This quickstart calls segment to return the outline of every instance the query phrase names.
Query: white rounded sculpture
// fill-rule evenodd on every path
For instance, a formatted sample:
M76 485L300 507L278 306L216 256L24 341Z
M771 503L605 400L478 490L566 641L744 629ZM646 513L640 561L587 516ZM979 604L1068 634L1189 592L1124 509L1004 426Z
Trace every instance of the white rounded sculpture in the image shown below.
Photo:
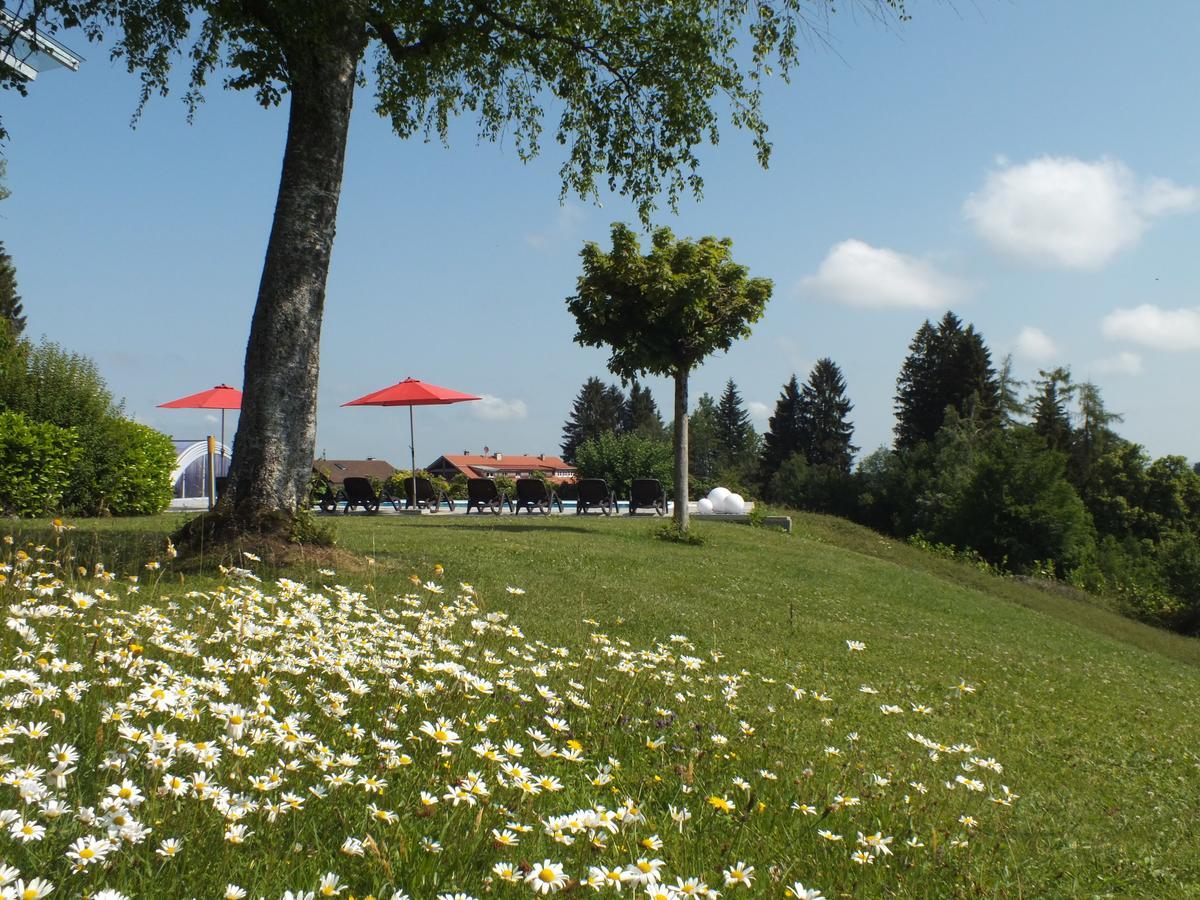
M745 510L745 500L740 494L732 493L724 498L722 511L728 514L742 515Z
M697 502L698 513L703 514L710 514L714 512L714 503L707 498L702 498Z
M716 487L710 491L707 498L713 505L714 511L719 512L723 512L723 505L725 500L731 493L726 487Z

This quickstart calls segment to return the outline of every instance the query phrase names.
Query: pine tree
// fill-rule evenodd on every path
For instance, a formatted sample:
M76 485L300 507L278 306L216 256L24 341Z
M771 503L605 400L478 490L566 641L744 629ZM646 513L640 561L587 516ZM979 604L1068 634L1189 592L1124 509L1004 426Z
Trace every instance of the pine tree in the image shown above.
M858 448L850 443L854 426L846 419L854 406L846 396L846 385L839 367L830 358L823 358L816 363L801 393L800 418L805 456L810 465L831 467L849 474L853 457Z
M20 337L26 325L26 318L23 314L21 299L17 292L16 272L10 256L6 252L2 241L0 242L0 321L6 322L13 336Z
M897 382L895 440L896 450L909 449L929 440L940 427L944 416L944 407L938 408L935 384L937 331L927 319L918 330L909 346L909 353L904 362Z
M657 406L648 387L641 386L639 382L634 380L624 403L621 420L621 431L657 440L665 438L665 427Z
M952 408L960 415L984 424L994 424L1000 421L1002 400L999 383L983 338L971 325L964 329L960 319L952 312L947 312L936 328L927 319L915 335L897 381L895 442L896 450L904 450L932 440L944 422L947 409Z
M761 469L764 480L769 480L786 460L795 453L803 451L803 436L801 420L801 403L800 388L797 378L794 373L788 382L784 384L773 414L769 419L767 432L763 436L761 459Z
M606 432L620 431L622 414L625 404L624 395L615 385L607 385L596 377L590 377L583 385L575 401L570 415L564 426L561 446L564 460L573 464L576 451L581 444Z
M729 379L717 407L717 435L721 466L726 467L744 462L747 455L755 451L758 439L735 383Z
M1035 382L1035 394L1029 399L1033 417L1033 429L1045 442L1050 449L1068 451L1072 438L1072 429L1066 405L1076 388L1071 384L1069 370L1060 367L1051 371L1039 370L1039 380Z

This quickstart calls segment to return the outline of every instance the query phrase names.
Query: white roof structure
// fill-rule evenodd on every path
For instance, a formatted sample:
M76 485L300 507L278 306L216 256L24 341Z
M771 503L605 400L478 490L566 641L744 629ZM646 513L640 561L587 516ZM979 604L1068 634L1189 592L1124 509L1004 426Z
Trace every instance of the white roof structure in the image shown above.
M39 72L58 67L64 67L74 71L78 70L83 59L43 33L0 8L0 65L14 70L21 76L30 81L34 80Z

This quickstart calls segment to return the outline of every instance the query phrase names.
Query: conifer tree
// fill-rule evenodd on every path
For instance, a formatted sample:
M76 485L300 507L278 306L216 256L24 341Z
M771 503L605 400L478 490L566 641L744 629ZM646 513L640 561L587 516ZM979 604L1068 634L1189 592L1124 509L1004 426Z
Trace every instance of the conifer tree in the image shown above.
M13 337L20 337L26 325L21 299L17 292L16 274L14 265L2 242L0 242L0 322L6 323Z
M936 328L927 320L915 335L897 382L895 444L897 450L903 450L931 440L942 426L948 407L983 424L998 423L1001 409L1000 387L983 337L970 325L963 329L961 320L952 312L947 312Z
M561 445L564 460L574 464L576 450L586 441L599 437L602 433L619 431L625 402L620 389L613 385L607 385L595 376L587 379L574 402L571 413L564 425Z
M729 379L717 407L717 434L721 466L735 465L743 462L748 454L752 454L756 450L758 438L742 399L733 380Z
M1072 428L1066 405L1076 388L1071 384L1069 370L1060 367L1049 371L1039 370L1039 380L1035 382L1035 394L1029 399L1033 417L1033 429L1045 442L1050 449L1065 451L1069 449L1072 437Z
M810 465L831 467L849 474L853 456L858 448L852 444L853 426L846 418L854 406L846 396L846 385L839 367L828 357L817 362L802 390L800 405L800 420L805 457Z
M789 381L784 384L773 414L769 419L767 432L763 436L761 456L761 469L763 478L768 481L791 455L803 451L803 434L801 420L801 395L797 376L793 373Z
M648 387L644 387L635 379L632 383L623 407L621 421L621 431L657 440L665 438L665 427L656 403Z

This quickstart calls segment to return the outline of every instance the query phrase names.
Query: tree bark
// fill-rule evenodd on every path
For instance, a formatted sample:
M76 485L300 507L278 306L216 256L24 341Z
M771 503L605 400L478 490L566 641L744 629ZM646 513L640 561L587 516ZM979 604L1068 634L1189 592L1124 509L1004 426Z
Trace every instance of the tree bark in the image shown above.
M228 488L218 510L235 530L262 530L274 523L288 522L305 503L314 455L320 336L328 270L334 238L357 65L366 37L349 28L341 40L326 40L289 54L290 106L288 130L276 207L246 351L243 400L235 441Z
M674 438L675 466L674 519L680 530L686 531L689 526L688 491L688 465L689 461L688 424L688 371L680 367L675 373Z

